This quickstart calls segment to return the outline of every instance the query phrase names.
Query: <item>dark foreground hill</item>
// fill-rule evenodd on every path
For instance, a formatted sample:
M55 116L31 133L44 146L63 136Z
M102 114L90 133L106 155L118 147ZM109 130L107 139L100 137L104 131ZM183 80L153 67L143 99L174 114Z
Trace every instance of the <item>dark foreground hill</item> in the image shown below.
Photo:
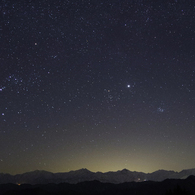
M20 185L12 184L0 184L0 195L22 195L26 194L31 195L85 195L177 195L195 195L195 176L190 176L186 179L167 179L161 182L148 181L142 182L129 182L118 184L106 183L102 183L98 181L91 181L83 182L76 184L60 183L62 184L50 184L36 185L24 184Z

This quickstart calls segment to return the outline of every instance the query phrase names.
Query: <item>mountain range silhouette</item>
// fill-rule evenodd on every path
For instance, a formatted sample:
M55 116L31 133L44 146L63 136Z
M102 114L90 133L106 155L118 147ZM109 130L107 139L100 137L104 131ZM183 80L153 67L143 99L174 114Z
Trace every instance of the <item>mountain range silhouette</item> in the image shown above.
M0 184L12 183L15 184L22 184L26 183L35 185L36 184L40 184L57 183L55 184L66 182L66 183L75 184L80 182L91 181L97 180L98 181L105 183L112 183L117 184L126 182L130 182L155 181L162 181L166 179L184 179L191 175L195 175L195 169L189 169L183 170L180 172L161 170L156 171L151 173L135 172L130 171L126 169L120 170L121 171L111 172L113 171L103 173L101 172L92 172L86 169L81 169L79 170L59 173L55 173L44 171L42 171L38 170L21 174L13 175L8 174L0 173Z

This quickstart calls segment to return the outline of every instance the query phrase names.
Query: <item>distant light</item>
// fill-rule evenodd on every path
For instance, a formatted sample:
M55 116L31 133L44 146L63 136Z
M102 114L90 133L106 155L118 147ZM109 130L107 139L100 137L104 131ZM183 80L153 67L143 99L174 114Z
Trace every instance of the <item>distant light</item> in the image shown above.
M132 85L127 85L128 88L132 87L130 86Z

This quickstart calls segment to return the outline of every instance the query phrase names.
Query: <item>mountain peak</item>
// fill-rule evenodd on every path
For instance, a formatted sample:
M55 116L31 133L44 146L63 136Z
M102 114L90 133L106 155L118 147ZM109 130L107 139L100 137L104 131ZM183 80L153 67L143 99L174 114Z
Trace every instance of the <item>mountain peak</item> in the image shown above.
M83 173L92 173L92 172L85 168L83 168L78 170L72 171L69 172Z
M126 169L121 170L120 172L124 173L131 172L129 170L125 168Z
M92 172L87 169L85 168L81 168L83 169L79 169L78 171L85 172Z

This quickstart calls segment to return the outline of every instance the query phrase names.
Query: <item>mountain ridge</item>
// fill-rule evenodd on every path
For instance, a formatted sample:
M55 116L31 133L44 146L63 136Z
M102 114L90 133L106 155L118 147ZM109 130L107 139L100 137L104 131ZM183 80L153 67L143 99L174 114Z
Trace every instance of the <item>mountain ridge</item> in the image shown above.
M164 170L158 170L151 173L147 173L134 171L131 171L127 169L117 170L119 171L99 172L93 172L85 168L77 170L67 172L63 172L53 173L48 171L42 170L38 170L27 172L26 173L13 175L5 173L0 173L0 184L10 183L19 184L27 183L30 184L39 184L56 183L60 183L67 182L65 183L75 184L80 182L91 181L95 180L106 183L115 183L115 184L119 183L130 182L135 181L133 182L152 181L162 181L166 179L185 179L189 176L191 175L195 175L195 169L185 169L179 172L168 170L170 171Z

